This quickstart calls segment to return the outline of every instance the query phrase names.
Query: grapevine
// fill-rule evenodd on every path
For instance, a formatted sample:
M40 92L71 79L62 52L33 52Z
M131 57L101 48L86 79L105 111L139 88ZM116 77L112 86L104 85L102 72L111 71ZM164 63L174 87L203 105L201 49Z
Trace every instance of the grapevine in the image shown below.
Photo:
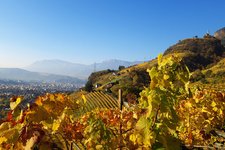
M144 89L140 94L139 104L128 107L124 107L120 110L115 99L101 92L95 92L91 93L83 92L79 92L73 97L62 93L54 94L47 93L44 95L37 97L33 104L28 104L26 108L22 108L20 105L23 101L23 97L19 96L12 98L10 102L10 110L3 120L0 121L0 149L64 149L68 150L77 149L153 149L181 149L182 145L188 148L201 147L209 148L213 147L218 148L222 148L225 141L224 125L225 115L225 93L220 91L215 91L210 89L204 90L195 90L189 87L189 81L191 74L186 66L182 64L182 60L178 57L174 56L164 58L161 54L158 58L158 65L147 70L151 79L149 86Z
M219 137L215 131L222 130L224 126L225 114L225 98L223 94L223 93L211 90L197 90L192 97L186 100L180 101L177 111L180 118L181 119L179 129L178 127L179 133L179 138L187 145L191 145L189 146L196 145L214 145L214 143L219 142Z

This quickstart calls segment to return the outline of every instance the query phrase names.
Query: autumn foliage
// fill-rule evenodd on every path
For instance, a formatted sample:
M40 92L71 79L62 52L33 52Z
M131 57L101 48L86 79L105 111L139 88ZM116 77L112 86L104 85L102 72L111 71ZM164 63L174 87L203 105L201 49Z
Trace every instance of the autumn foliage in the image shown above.
M19 104L23 102L23 97L16 97L10 103L10 110L5 118L1 121L0 128L0 149L38 149L42 150L51 149L125 149L156 149L160 148L169 149L181 149L181 147L191 148L200 146L222 148L222 144L225 140L222 134L224 130L225 108L225 97L224 93L219 91L195 89L189 87L189 81L191 74L178 57L173 56L165 59L161 56L158 57L158 65L148 70L152 82L140 94L140 98L138 103L125 107L121 110L117 108L103 108L102 103L100 108L96 107L101 103L89 103L83 94L80 95L81 98L73 99L69 96L61 93L57 94L46 94L37 98L32 104L27 104L27 107L22 109ZM89 110L85 107L97 108L77 115L77 110Z

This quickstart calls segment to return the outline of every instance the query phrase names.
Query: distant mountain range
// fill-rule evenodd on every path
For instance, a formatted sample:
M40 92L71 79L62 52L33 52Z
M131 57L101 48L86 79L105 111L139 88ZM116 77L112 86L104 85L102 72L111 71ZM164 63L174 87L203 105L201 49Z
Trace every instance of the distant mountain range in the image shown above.
M74 63L69 62L60 60L46 60L38 61L28 66L23 69L17 68L0 68L0 80L19 80L27 82L52 82L65 83L84 84L91 73L95 71L106 70L106 69L117 70L119 66L124 66L126 67L134 65L139 63L141 62L131 62L119 60L114 59L114 60L103 61L102 63L98 63L89 65Z
M85 81L74 77L59 75L44 73L33 72L22 69L16 68L0 68L0 80L19 80L29 82L51 82L66 83L83 84L84 84Z
M30 71L46 73L62 75L70 76L75 77L82 79L87 79L90 74L95 71L99 71L109 69L113 70L117 70L119 66L124 66L126 67L131 66L142 62L140 61L132 62L114 59L111 60L103 61L104 62L87 65L82 64L74 63L69 62L60 60L46 60L38 61L24 68L25 69Z

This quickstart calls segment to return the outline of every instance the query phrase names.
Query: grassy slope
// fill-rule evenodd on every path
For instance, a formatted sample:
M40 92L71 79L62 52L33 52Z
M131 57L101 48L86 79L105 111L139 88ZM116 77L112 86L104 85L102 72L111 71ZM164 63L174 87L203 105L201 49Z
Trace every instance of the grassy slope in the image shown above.
M209 70L213 71L212 72L212 73L217 74L219 72L225 72L225 58L222 59L216 64L210 68L208 69L203 70L204 74L205 73Z
M207 89L219 90L220 91L225 91L225 58L223 58L217 63L209 68L202 70L201 69L201 73L205 76L203 78L198 81L195 82L190 85L195 86L196 86ZM193 73L195 73L194 71Z

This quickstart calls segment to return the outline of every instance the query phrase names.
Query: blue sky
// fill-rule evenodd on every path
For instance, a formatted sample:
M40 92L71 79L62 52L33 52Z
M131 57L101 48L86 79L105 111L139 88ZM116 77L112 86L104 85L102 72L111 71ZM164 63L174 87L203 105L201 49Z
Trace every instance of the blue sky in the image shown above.
M0 67L22 67L30 64L38 60L49 59L59 59L77 63L91 64L92 63L110 59L121 59L131 61L152 59L167 48L181 39L192 37L196 35L203 36L208 30L212 34L218 29L225 27L225 0L182 0L100 0L0 0Z

